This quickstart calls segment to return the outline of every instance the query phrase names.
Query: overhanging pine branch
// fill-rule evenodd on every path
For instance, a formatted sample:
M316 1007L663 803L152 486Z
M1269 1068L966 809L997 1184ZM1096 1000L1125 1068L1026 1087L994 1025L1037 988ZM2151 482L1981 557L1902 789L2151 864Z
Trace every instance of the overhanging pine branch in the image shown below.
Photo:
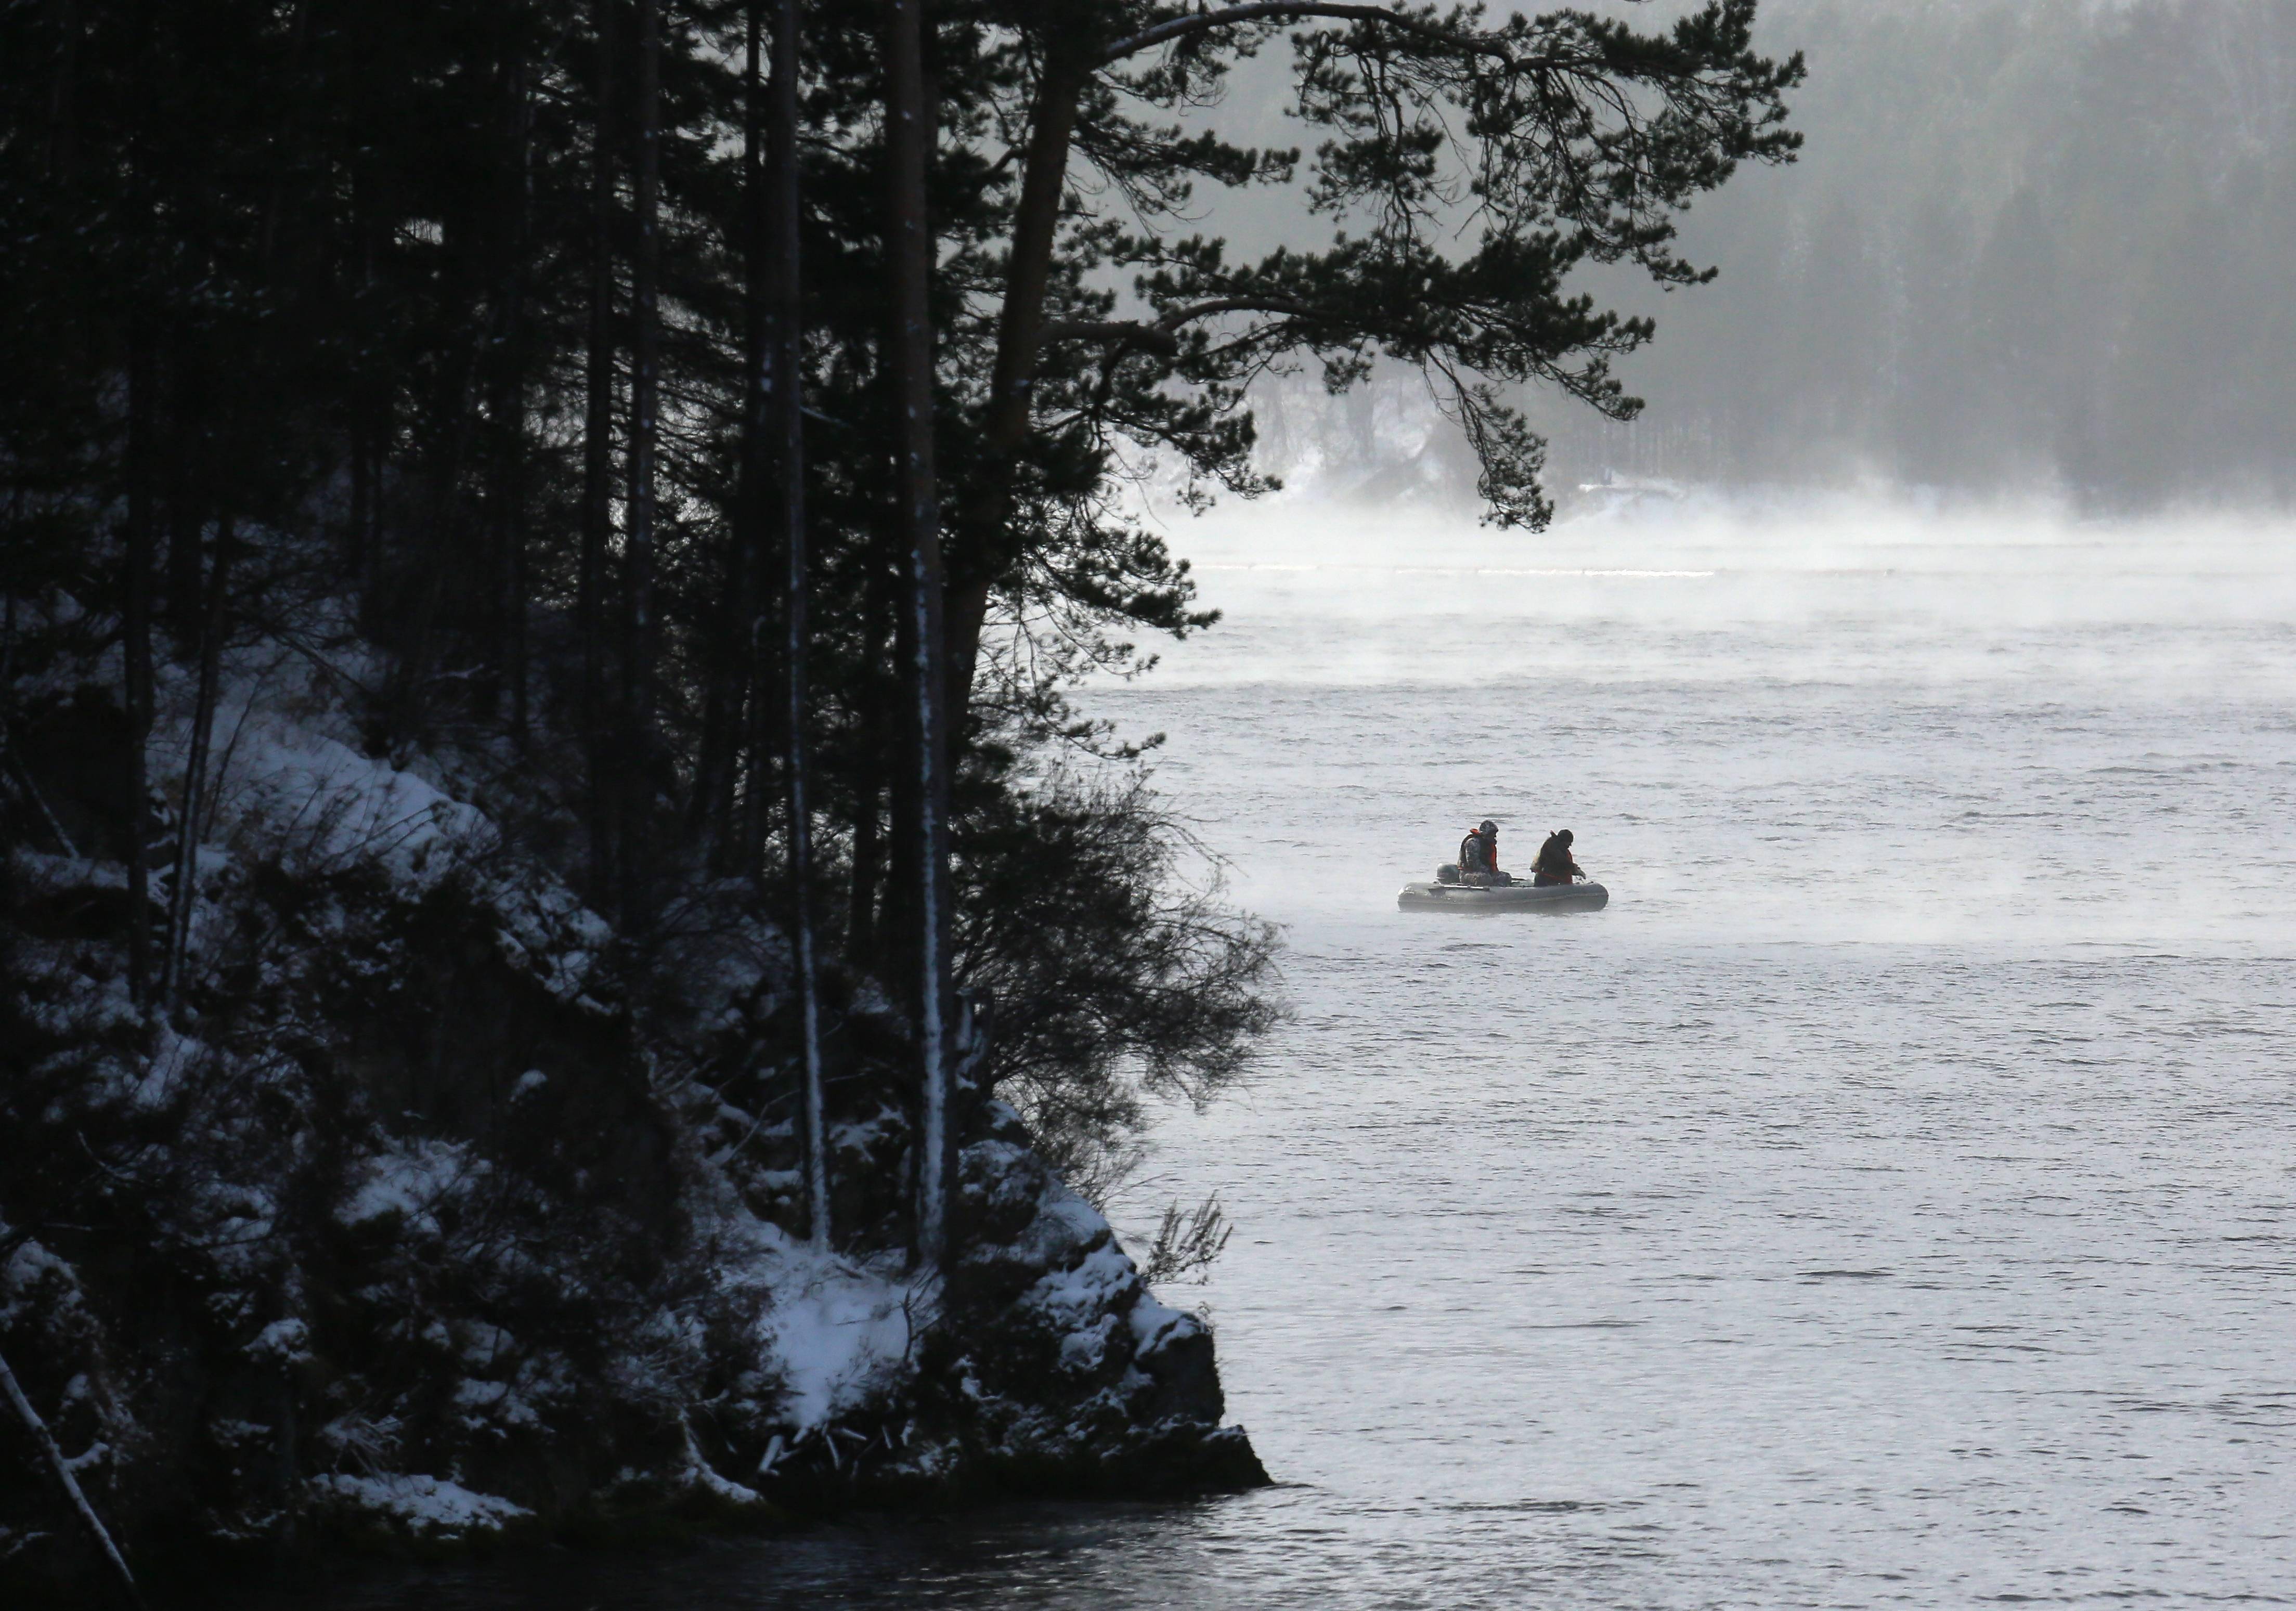
M1376 24L1458 50L1492 58L1519 70L1568 65L1561 59L1517 57L1495 37L1459 32L1384 6L1351 4L1320 4L1311 0L1251 0L1246 4L1169 20L1111 44L1103 53L1100 65L1108 66L1143 51L1181 38L1256 21L1292 20L1330 20Z
M1076 321L1050 323L1042 329L1043 342L1076 341L1135 345L1170 355L1177 352L1177 331L1191 322L1228 312L1259 312L1292 317L1313 317L1313 308L1291 298L1246 296L1210 299L1173 310L1153 323L1129 321Z
M1128 321L1096 322L1071 321L1049 323L1042 328L1040 340L1045 345L1065 341L1148 348L1170 356L1177 353L1177 340L1172 332L1157 325Z

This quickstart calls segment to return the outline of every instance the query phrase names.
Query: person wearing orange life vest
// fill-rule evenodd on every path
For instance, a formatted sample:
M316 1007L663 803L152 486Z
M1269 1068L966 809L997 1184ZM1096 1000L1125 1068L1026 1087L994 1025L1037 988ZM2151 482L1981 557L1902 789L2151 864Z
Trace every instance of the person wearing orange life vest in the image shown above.
M1496 823L1487 819L1482 822L1462 840L1457 864L1462 882L1472 885L1507 884L1513 880L1498 867L1498 831Z

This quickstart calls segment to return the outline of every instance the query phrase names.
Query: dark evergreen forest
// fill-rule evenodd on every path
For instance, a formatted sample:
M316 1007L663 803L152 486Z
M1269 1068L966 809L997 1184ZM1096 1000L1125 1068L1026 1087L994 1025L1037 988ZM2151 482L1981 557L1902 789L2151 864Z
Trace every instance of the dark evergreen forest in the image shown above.
M70 1435L127 1451L102 1479L134 1533L276 1543L314 1482L336 1501L428 1462L555 1517L592 1489L561 1468L847 1472L769 1371L729 1366L728 1238L931 1272L992 1236L997 1159L1037 1156L1090 1194L1119 1172L1147 1096L1216 1091L1272 1020L1273 935L1226 907L1136 765L1150 741L1078 719L1068 690L1148 665L1147 642L1209 627L1183 560L1126 511L1134 478L1177 477L1196 501L1260 491L1247 387L1302 370L1342 391L1385 361L1421 371L1473 451L1492 519L1543 524L1542 446L1512 397L1535 385L1620 420L1639 408L1612 372L1654 329L1570 289L1583 266L1619 265L1668 287L1710 277L1675 239L1679 211L1742 165L1792 158L1784 101L1802 69L1755 49L1752 0L1721 0L1665 24L1287 1L1209 10L1135 0L497 0L483 5L332 0L26 0L0 9L0 670L9 951L0 1246L28 1257L0 1337L47 1402L82 1361ZM413 1343L484 1323L497 1388L530 1366L595 1407L546 1482L455 1443ZM1301 149L1243 148L1202 126L1238 61L1283 54ZM951 1291L941 1355L901 1353L898 1399L980 1338L1013 1294ZM692 1317L679 1366L652 1365L641 1415L613 1350L669 1313ZM1260 191L1297 217L1282 246L1240 255L1205 225ZM266 1454L191 1429L220 1402ZM366 1313L386 1266L406 1279L398 1321ZM567 1423L548 1408L497 1429L511 1444ZM1038 1177L1014 1202L1068 1201Z

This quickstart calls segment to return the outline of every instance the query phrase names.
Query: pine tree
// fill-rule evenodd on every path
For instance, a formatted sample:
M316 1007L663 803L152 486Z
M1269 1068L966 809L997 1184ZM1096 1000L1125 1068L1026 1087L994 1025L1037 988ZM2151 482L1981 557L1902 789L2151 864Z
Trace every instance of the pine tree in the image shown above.
M947 1065L960 983L1094 992L1108 1036L1024 1040L1037 1121L1058 1128L1062 1080L1092 1087L1136 1033L1208 1069L1250 1035L1254 929L1188 976L1218 1041L1190 1039L1161 985L1061 973L1063 933L1143 967L1175 904L1111 905L1056 882L1028 945L967 903L1018 899L1029 831L1056 831L1013 781L1031 757L1075 739L1060 676L1024 677L984 644L991 617L1056 631L1070 670L1123 660L1131 636L1203 626L1183 559L1121 513L1125 465L1153 452L1209 488L1259 491L1247 388L1268 369L1310 361L1343 387L1383 362L1420 367L1480 454L1492 519L1535 527L1548 512L1516 390L1545 385L1618 419L1634 413L1610 365L1653 331L1563 289L1581 263L1633 262L1668 286L1705 278L1672 244L1675 217L1741 164L1791 159L1783 102L1801 70L1754 50L1751 0L1714 0L1668 26L1351 4L855 0L737 4L616 0L169 9L130 0L0 12L0 495L10 598L65 587L121 635L122 776L138 763L162 660L211 683L250 638L359 633L382 674L357 697L371 748L480 754L638 948L685 895L738 877L821 962L887 982L919 1025L920 1252L942 1253L954 1142ZM1283 48L1313 153L1246 150L1185 124L1249 54ZM1300 179L1310 205L1286 249L1243 262L1198 223L1218 194L1260 206ZM148 775L105 839L139 882ZM816 1022L793 1035L808 1134L818 1125ZM1153 808L1121 789L1088 796L1118 842ZM197 857L196 789L171 850L178 904ZM184 944L181 911L149 971L160 976ZM149 920L149 889L127 898L131 940ZM1144 841L1126 864L1164 877ZM807 1182L824 1236L826 1182Z

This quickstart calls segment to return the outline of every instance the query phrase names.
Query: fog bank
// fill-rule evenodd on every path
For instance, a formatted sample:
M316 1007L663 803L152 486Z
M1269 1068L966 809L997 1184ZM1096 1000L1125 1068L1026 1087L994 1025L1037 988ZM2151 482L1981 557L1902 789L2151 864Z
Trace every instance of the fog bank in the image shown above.
M1556 489L1614 474L1709 484L1900 485L1970 493L2046 488L2087 511L2285 501L2296 488L2296 306L2287 293L2296 223L2296 8L2267 0L1766 0L1761 26L1769 49L1806 51L1810 76L1795 105L1808 143L1800 162L1781 170L1744 170L1684 221L1689 255L1721 269L1715 283L1662 297L1625 270L1588 275L1589 289L1626 311L1655 315L1660 334L1621 371L1649 406L1636 423L1615 426L1560 397L1526 398L1550 446ZM1390 376L1356 397L1326 400L1312 375L1264 388L1259 399L1269 467L1316 491L1471 498L1473 464L1414 376ZM1270 140L1284 127L1264 105L1250 121Z

